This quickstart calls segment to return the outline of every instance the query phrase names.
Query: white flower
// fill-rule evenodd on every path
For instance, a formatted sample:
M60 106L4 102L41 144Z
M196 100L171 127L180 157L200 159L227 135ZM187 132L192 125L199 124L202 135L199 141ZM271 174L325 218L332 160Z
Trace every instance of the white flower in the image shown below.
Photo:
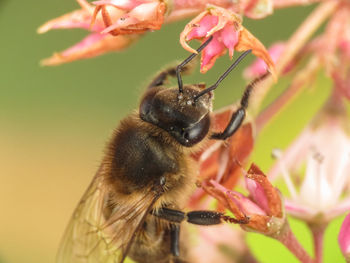
M349 122L344 109L341 103L337 104L328 103L316 118L301 134L283 154L275 153L278 160L268 175L273 179L282 174L290 194L290 198L286 200L285 205L288 213L309 222L320 221L327 222L350 209L350 199L348 186L350 178L350 137L346 129L347 122Z

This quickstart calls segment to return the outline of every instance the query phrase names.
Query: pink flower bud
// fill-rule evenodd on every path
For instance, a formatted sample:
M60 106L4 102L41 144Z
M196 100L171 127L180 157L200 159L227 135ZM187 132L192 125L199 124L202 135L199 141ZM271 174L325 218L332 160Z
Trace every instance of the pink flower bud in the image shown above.
M238 192L228 190L223 186L213 180L210 180L208 185L203 185L203 188L223 205L232 212L237 220L245 223L241 225L243 229L256 231L268 235L272 235L280 230L284 225L286 219L285 219L282 201L279 191L271 185L267 178L256 165L252 164L246 176L248 184L248 189L251 195L247 197ZM247 222L246 218L250 218Z
M76 0L81 8L57 18L50 20L38 29L38 33L44 33L53 29L63 29L80 28L92 32L80 42L70 48L59 53L55 53L53 56L42 61L43 65L58 65L76 60L94 57L112 51L119 51L129 46L139 38L140 34L148 30L155 30L160 28L163 22L166 6L164 2L158 1L124 0L107 0L94 2L95 8L85 0Z
M39 26L38 33L44 33L53 29L62 29L79 28L91 31L91 33L85 37L82 41L71 47L59 53L55 53L52 57L42 60L42 65L57 65L81 59L89 58L104 54L105 53L113 51L119 51L127 47L139 37L135 35L113 37L108 34L103 34L99 33L105 28L104 22L101 16L96 17L93 26L91 23L94 11L94 7L89 4L86 0L77 0L81 8L72 12L51 20L40 27ZM121 15L121 11L114 8L113 13L113 17L117 17Z
M266 71L268 67L266 63L261 58L257 58L254 63L247 68L244 72L244 76L247 78L254 78L264 74ZM285 43L279 42L274 44L268 49L268 52L273 62L276 63L278 59L283 52L285 48Z
M344 256L347 260L347 262L350 261L350 214L348 214L345 218L343 222L339 233L338 238L339 245Z
M167 8L164 2L156 0L151 1L129 0L124 1L108 0L100 1L93 2L96 6L92 19L93 24L99 12L101 11L102 17L105 27L102 33L109 33L115 36L123 34L140 34L150 30L159 30L164 22L164 16ZM107 7L111 7L121 12L119 16L115 17Z

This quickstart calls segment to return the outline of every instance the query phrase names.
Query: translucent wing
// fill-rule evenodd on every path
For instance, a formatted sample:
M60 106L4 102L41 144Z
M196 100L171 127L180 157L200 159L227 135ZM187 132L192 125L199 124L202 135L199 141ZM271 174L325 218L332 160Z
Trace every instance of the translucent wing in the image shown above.
M93 263L100 262L107 263L114 262L119 262L138 226L154 201L154 194L150 191L134 194L128 198L121 196L119 201L118 196L107 183L100 167L95 177L80 201L74 212L61 242L57 257L57 263ZM108 215L106 217L106 211L108 211Z

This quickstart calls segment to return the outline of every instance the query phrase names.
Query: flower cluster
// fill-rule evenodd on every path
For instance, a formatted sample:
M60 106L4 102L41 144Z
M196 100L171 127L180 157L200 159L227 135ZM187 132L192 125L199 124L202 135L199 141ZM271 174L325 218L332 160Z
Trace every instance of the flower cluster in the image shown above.
M164 23L182 19L188 16L200 13L185 28L181 35L180 40L184 48L191 52L196 52L185 43L192 39L205 40L213 34L213 40L203 52L201 67L203 73L212 67L217 57L221 56L228 48L231 59L234 50L243 51L252 49L253 53L264 60L274 74L274 64L264 46L246 29L242 25L241 15L229 10L239 8L244 14L244 10L253 14L252 10L261 2L257 1L249 4L249 8L241 4L227 6L223 0L223 5L230 8L224 8L200 2L195 3L179 1L143 0L109 0L95 1L93 6L85 0L76 0L82 8L47 22L38 29L39 34L53 29L72 28L80 28L90 31L90 35L74 46L47 59L43 60L43 65L56 65L77 60L97 56L112 51L118 51L127 47L147 31L159 30ZM271 7L262 12L260 16L269 14ZM266 3L266 0L260 1Z

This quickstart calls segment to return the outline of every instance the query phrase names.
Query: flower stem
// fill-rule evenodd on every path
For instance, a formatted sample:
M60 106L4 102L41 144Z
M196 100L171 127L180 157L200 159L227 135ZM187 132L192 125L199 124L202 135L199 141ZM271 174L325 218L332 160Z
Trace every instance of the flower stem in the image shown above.
M308 63L303 69L299 71L286 91L285 91L265 109L261 112L259 114L256 119L256 126L258 131L262 129L268 121L270 121L273 117L290 103L293 101L302 90L305 85L304 85L307 81L311 80L314 75L315 75L317 71L320 66L319 58L315 56L310 59Z
M284 231L279 235L274 237L278 240L292 253L298 258L300 262L305 263L314 263L313 259L308 254L303 247L296 238L291 229L288 223L286 223Z
M287 65L295 56L302 49L306 42L331 14L332 14L339 4L339 1L326 1L328 2L321 3L306 19L299 27L296 31L291 37L288 41L285 50L279 59L276 64L276 70L277 76L281 74ZM254 95L253 102L251 103L252 107L252 112L257 114L257 111L260 106L262 101L267 93L274 82L274 81L271 75L270 77L266 78L256 91Z
M303 6L310 5L316 2L320 2L322 0L274 0L273 3L275 9L280 8L286 8L294 6Z
M309 227L312 233L313 237L314 247L315 259L315 263L322 263L323 261L323 253L324 233L327 226L327 224L309 224Z

